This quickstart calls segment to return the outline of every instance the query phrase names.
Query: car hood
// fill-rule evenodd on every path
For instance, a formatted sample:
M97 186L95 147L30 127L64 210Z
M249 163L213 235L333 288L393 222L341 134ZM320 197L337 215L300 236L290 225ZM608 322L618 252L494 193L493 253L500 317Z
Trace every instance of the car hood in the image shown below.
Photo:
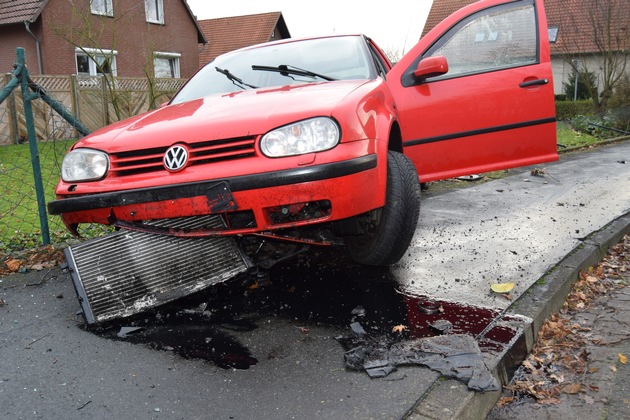
M112 152L169 146L177 142L191 143L195 142L258 135L283 125L314 116L331 116L334 110L349 94L370 81L362 80L328 82L241 91L211 96L183 103L170 105L111 125L97 131L80 141L77 146L94 148Z

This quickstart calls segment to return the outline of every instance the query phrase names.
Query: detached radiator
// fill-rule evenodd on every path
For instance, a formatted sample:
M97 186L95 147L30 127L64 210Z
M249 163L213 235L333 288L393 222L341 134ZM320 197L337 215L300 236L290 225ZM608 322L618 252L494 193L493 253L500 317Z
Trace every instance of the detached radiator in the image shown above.
M250 264L231 237L183 238L128 231L120 231L67 248L64 252L76 291L88 324L94 324L116 318L126 317L180 298L215 284L226 281L247 270ZM160 225L179 228L214 227L223 222L217 215L202 218L170 220Z

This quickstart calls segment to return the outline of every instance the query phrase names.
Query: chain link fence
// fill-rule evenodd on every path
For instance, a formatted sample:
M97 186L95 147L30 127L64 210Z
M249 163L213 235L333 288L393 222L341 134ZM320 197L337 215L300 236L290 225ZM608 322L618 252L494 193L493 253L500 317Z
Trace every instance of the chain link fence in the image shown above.
M32 159L24 116L21 91L18 87L0 105L0 192L2 196L0 203L0 255L30 249L43 244L41 223L36 193ZM112 114L107 91L101 88L103 81L99 78L79 79L74 76L34 76L33 81L46 90L49 96L61 104L71 113L78 116L91 131L117 120ZM32 101L42 181L46 202L55 199L54 190L59 178L62 160L68 149L80 137L75 129L40 99ZM149 110L149 94L165 102L183 84L184 80L176 79L155 80L152 88L158 85L159 91L150 92L147 79L119 79L120 93L125 95L125 118ZM54 244L65 243L71 238L58 216L47 216L50 240ZM0 75L0 91L10 82L12 74ZM83 232L97 228L85 226Z

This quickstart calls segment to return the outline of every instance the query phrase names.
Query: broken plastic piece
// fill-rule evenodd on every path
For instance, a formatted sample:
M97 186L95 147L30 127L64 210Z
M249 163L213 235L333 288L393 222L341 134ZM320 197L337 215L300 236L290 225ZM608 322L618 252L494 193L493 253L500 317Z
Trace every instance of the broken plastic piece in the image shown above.
M361 325L361 324L357 322L354 322L350 324L350 326L352 330L358 337L362 337L366 335L366 331L364 329Z
M346 367L356 370L364 369L370 377L383 377L395 370L398 365L424 365L449 377L453 377L466 383L470 389L478 391L495 391L500 389L499 383L485 365L481 352L475 340L468 335L458 334L429 337L393 343L389 343L368 337L364 333L359 336L355 329L363 330L359 323L354 323L353 330L357 336L353 341L345 344L355 345L343 354Z
M139 331L143 329L142 327L121 327L118 333L117 332L117 336L121 338L125 338L129 335Z
M469 181L475 181L481 179L481 176L474 174L470 175L457 177L458 180Z
M430 326L429 327L436 331L440 333L444 333L449 331L453 328L453 324L449 321L445 319L440 319L428 325Z

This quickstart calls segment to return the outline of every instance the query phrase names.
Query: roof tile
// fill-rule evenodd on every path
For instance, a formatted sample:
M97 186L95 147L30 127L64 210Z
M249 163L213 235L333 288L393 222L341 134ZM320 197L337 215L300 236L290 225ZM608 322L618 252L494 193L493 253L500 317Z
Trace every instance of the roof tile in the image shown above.
M203 20L199 20L199 24L208 42L204 50L199 53L200 65L204 65L220 55L227 52L248 46L270 41L272 38L274 29L279 25L286 27L283 20L281 12L272 12L268 13ZM291 37L287 29L285 37Z
M0 0L0 25L5 25L19 23L27 21L32 22L37 19L48 0Z

